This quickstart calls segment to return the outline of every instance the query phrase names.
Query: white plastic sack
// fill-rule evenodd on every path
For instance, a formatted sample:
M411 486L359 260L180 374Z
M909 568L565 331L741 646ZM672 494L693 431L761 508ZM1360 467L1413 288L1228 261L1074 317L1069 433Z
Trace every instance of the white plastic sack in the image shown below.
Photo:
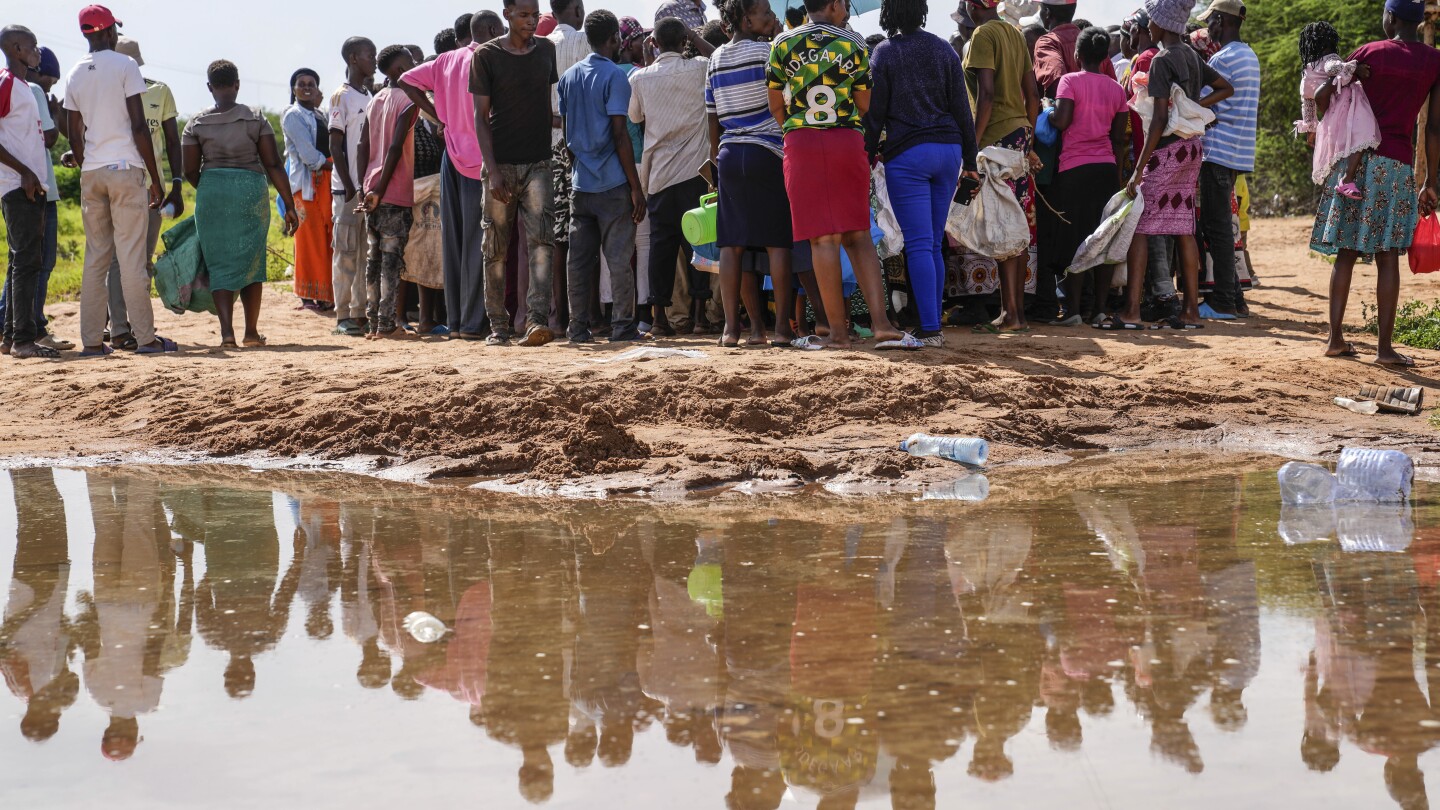
M877 224L884 235L877 245L878 254L882 260L903 254L904 242L903 235L888 194L884 164L876 164L872 174L872 191L874 198Z
M1020 179L1029 171L1025 152L994 145L982 150L977 159L978 172L984 177L977 195L968 206L951 203L945 231L971 252L1002 262L1028 251L1030 240L1029 224L1024 210L1005 181Z
M1084 272L1098 266L1124 264L1140 218L1144 210L1143 190L1137 188L1137 196L1133 201L1123 189L1108 201L1102 213L1102 222L1094 233L1083 241L1066 272L1071 273Z
M1203 136L1208 126L1216 120L1215 113L1193 100L1177 85L1172 90L1169 108L1169 119L1163 136L1175 135L1187 139ZM1154 102L1147 93L1143 94L1138 93L1131 103L1131 107L1142 119L1142 133L1148 133L1154 113Z

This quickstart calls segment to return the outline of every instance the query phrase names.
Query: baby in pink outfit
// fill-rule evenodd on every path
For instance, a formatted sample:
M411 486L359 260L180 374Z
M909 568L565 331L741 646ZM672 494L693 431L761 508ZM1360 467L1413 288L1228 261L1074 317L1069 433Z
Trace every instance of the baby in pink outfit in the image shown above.
M1345 167L1336 192L1351 199L1363 199L1363 193L1355 181L1363 153L1378 148L1381 138L1379 127L1363 87L1355 77L1359 66L1357 62L1346 62L1337 55L1338 34L1329 23L1317 22L1306 26L1300 37L1301 58L1305 63L1301 82L1302 118L1295 123L1296 132L1311 135L1314 154L1312 178L1317 185L1325 185L1340 160L1345 162ZM1333 83L1335 87L1329 106L1322 119L1318 119L1316 97L1325 86Z

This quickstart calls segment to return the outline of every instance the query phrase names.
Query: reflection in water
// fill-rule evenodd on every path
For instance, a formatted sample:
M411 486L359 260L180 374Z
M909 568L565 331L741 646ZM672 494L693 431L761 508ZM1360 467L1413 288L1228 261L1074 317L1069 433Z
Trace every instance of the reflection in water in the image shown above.
M292 476L277 485L294 535L277 523L276 496L262 478L235 472L90 470L83 474L90 526L70 526L53 470L29 469L8 473L16 506L13 568L0 631L0 671L20 704L19 734L36 744L55 738L82 689L107 718L99 751L110 760L132 759L168 685L192 660L192 636L223 656L223 676L186 700L237 701L305 676L303 669L277 664L276 648L315 643L348 651L355 678L336 687L342 705L358 687L400 704L440 695L498 746L515 781L505 791L534 803L584 800L557 790L557 770L629 769L637 781L648 776L641 736L658 734L702 768L728 769L727 808L779 808L788 796L819 807L934 808L955 772L991 785L1026 778L1038 755L1020 739L1031 728L1059 757L1100 747L1092 732L1129 740L1128 718L1139 717L1160 776L1212 773L1228 734L1274 740L1314 774L1333 772L1344 757L1361 757L1400 808L1428 806L1420 757L1440 741L1440 684L1426 676L1440 661L1440 532L1425 505L1382 513L1279 514L1268 479L1235 475L1180 482L1185 497L1153 497L1158 488L1071 491L1042 504L997 501L971 506L814 501L808 513L790 500L740 508L580 504L561 509ZM1286 681L1303 704L1303 728L1253 728L1247 697L1262 663L1262 608L1313 618L1313 652ZM441 640L425 645L405 631L404 618L419 610L433 615L448 628ZM70 559L93 528L93 586L73 586ZM177 722L205 723L204 714L173 698L164 705ZM145 750L168 744L154 732Z

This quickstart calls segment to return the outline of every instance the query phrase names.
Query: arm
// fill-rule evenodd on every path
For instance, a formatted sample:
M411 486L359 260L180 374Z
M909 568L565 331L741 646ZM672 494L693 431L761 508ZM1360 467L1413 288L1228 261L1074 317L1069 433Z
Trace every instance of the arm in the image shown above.
M872 91L867 88L852 90L852 98L858 111L862 117L866 115L870 107Z
M1437 174L1440 174L1440 83L1437 83L1430 91L1427 123L1425 135L1426 175L1419 199L1422 214L1428 216L1434 212L1440 197L1437 193Z
M1041 107L1041 99L1038 87L1031 74L1026 74L1021 78L1022 92L1024 97L1027 114L1032 129L1038 117Z
M1222 77L1218 76L1208 85L1213 91L1198 102L1203 108L1210 108L1222 101L1229 99L1234 93L1234 88L1232 84Z
M185 144L182 148L182 158L183 173L185 180L190 183L192 187L198 188L201 176L201 147L197 144Z
M0 145L0 165L6 166L19 174L21 182L21 188L28 199L33 202L37 200L43 201L46 195L46 188L36 175L23 163Z
M66 135L70 142L71 150L63 155L61 161L62 165L71 168L83 169L85 145L84 140L85 127L82 114L77 110L67 110L67 120ZM71 137L72 133L76 137Z
M170 118L162 121L162 131L171 177L170 190L162 205L171 205L176 219L183 215L184 208L182 174L183 166L181 141L176 118Z
M365 210L364 191L365 177L369 170L370 158L370 147L368 123L368 116L362 127L360 140L357 150L357 169L356 173L360 186L357 190L357 195L361 198L356 210Z
M1168 124L1170 100L1168 96L1163 97L1153 97L1154 105L1154 112L1143 148L1135 164L1134 173L1126 189L1129 196L1134 198L1143 175L1145 167L1163 136L1165 129Z
M1059 98L1050 119L1052 125L1056 130L1063 132L1067 130L1073 122L1074 104L1073 100L1068 98Z
M718 162L718 155L722 130L717 113L708 113L708 117L709 134L711 150L710 151L710 159Z
M137 94L127 97L126 104L130 120L133 141L151 178L150 193L150 208L155 209L159 208L164 194L157 163L157 157L154 153L153 144L144 112L142 94Z
M773 118L783 127L785 120L785 104L783 92L772 88L768 90L768 104L770 112Z
M694 29L690 29L690 43L695 50L699 55L708 59L716 49L715 47L701 37L698 31Z
M69 118L68 113L60 102L53 95L47 97L50 108L52 118L56 123L59 134L69 138Z
M332 158L334 162L335 172L339 177L342 185L345 203L352 200L357 194L350 170L345 130L332 127L329 131Z
M402 77L395 87L405 94L418 109L422 113L436 122L440 122L438 114L431 100L425 91L409 83Z
M487 95L473 94L475 113L475 126L477 142L482 155L483 164L486 168L488 187L498 202L509 204L511 197L510 190L502 172L494 170L498 165L495 160L493 142L493 134L490 122L491 98Z
M404 147L420 111L418 105L413 105L397 119L390 147L386 152L381 172L374 187L367 190L363 204L366 210L374 210L384 196L395 171L404 153Z
M993 109L995 71L991 68L981 68L976 71L977 80L976 105L976 129L982 138L988 127Z
M316 146L314 135L302 117L310 115L292 107L281 119L282 130L288 146L294 149L302 163L312 171L322 171L328 160ZM313 122L315 116L309 116Z
M47 130L43 133L44 143L47 150L53 148L58 139L60 133L57 120L57 127Z
M1112 122L1110 137L1117 166L1117 173L1121 171L1129 148L1129 139L1127 135L1127 126L1129 119L1129 113L1128 109L1117 114ZM1123 174L1120 179L1123 183Z
M630 188L634 222L638 224L644 219L646 211L646 199L642 190L635 163L633 149L624 115L610 115L609 119L610 123L610 134Z
M871 87L867 94L867 108L863 120L866 146L867 152L873 161L878 156L881 137L888 122L888 108L890 89L885 66L884 56L878 61L872 58L871 65Z
M952 95L951 112L962 134L963 167L966 172L974 172L976 168L976 159L978 155L977 132L968 91L964 82L963 68L959 67L958 59L953 69L952 86L951 91Z
M261 162L272 184L279 193L285 208L283 234L291 237L298 229L299 221L292 190L286 173L279 157L279 151L276 139L273 133L266 131L261 134L258 144L258 149Z

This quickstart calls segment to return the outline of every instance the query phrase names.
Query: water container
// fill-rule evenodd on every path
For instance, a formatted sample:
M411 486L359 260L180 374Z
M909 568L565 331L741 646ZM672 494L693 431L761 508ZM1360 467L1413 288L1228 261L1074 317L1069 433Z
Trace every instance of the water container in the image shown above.
M417 641L427 644L437 641L445 635L448 630L441 620L429 613L422 611L417 611L409 614L403 620L404 629Z
M1289 462L1282 466L1278 473L1282 504L1289 505L1328 504L1334 502L1336 495L1336 477L1322 466L1300 462Z
M946 437L934 436L922 433L916 433L900 444L900 449L916 457L934 456L974 466L983 466L988 460L988 443L984 439L967 437Z
M951 500L977 502L987 500L989 493L989 483L985 476L977 473L960 478L950 482L925 486L919 500Z
M699 201L699 207L686 211L682 216L681 224L683 237L692 245L701 245L713 243L717 238L718 195L713 193L702 196Z
M1413 462L1405 453L1395 450L1347 448L1342 451L1336 472L1338 484L1335 500L1389 503L1402 502L1409 500L1413 477Z

